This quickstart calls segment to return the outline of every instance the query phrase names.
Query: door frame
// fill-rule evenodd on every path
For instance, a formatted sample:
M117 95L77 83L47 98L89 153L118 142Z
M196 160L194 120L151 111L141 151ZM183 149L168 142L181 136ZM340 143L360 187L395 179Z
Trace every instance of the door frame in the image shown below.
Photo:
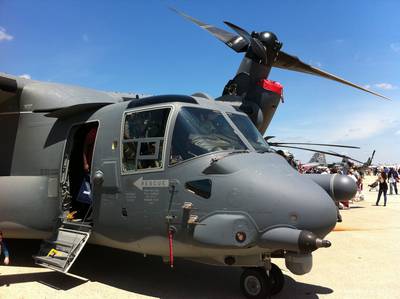
M90 172L90 177L92 182L93 170L93 164L96 146L98 138L98 133L101 127L101 122L97 119L93 120L76 122L71 125L67 132L61 158L61 161L59 177L59 184L60 188L59 197L60 203L59 208L62 215L64 211L63 206L65 199L63 197L62 190L65 184L69 184L68 185L70 200L70 204L72 204L73 198L72 198L70 181L69 180L69 176L71 157L72 152L74 148L74 141L75 135L79 129L84 126L89 126L95 123L97 124L97 131L95 141L93 148L92 156L92 160ZM64 170L64 163L68 157L68 165Z

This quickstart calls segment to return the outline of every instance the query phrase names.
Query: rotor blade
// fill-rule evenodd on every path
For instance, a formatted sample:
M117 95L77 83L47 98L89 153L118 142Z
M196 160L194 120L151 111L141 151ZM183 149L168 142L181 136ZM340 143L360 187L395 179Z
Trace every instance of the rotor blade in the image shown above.
M273 138L275 138L275 136L265 136L264 139L268 144L269 142L267 141Z
M269 142L269 145L272 146L289 145L308 145L321 146L338 147L343 148L347 148L360 149L360 147L354 146L343 145L333 144L328 144L310 143L305 143L301 142L297 143L283 142Z
M205 30L224 43L235 51L238 52L245 52L250 42L247 41L241 36L236 35L224 30L208 24L202 22L184 13L179 11L172 7L168 7L173 11Z
M389 100L391 99L389 98L370 90L355 84L336 76L307 64L301 61L298 57L290 55L282 51L280 51L277 58L272 66L276 67L300 72L307 73L325 78L336 81L341 83L364 91L380 97Z
M316 150L316 149L305 148L301 147L280 145L280 146L277 147L291 148L295 149L304 150L308 151L321 153L333 156L341 157L342 158L346 158L353 161L360 163L364 163L362 162L345 155L329 151Z
M345 159L351 160L355 162L357 162L363 164L364 164L364 162L357 160L346 155L345 154L341 154L331 150L327 151L331 153L334 155L342 156Z
M240 27L234 24L227 21L224 21L225 24L232 29L241 36L249 43L250 43L252 39L251 34L247 32L247 31Z
M223 22L242 37L249 43L252 48L254 52L259 58L264 59L266 58L267 53L265 48L262 44L258 39L252 37L247 31L236 25L227 21Z
M336 152L332 150L329 150L327 151L335 155L341 155L341 154Z

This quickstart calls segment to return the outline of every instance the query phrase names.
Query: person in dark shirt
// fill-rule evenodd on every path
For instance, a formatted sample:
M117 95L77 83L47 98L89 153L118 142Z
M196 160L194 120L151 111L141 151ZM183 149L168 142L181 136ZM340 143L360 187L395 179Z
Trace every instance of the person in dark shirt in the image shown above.
M388 188L387 181L387 176L385 172L383 171L382 171L378 178L377 182L379 183L379 188L378 195L376 203L376 206L378 206L382 193L384 197L384 206L386 206L387 200L387 192Z
M93 153L94 146L97 132L97 128L93 127L87 134L84 141L83 152L83 168L85 173L90 173L91 166Z
M7 265L9 264L9 252L7 247L4 241L3 236L3 234L0 230L0 255L4 255L4 264Z
M90 174L91 170L94 147L97 133L97 127L92 127L87 133L84 140L83 147L83 178L80 190L78 196L77 201L79 202L78 207L78 212L76 218L72 221L82 221L82 219L90 220L90 217L92 209L92 194L90 178Z

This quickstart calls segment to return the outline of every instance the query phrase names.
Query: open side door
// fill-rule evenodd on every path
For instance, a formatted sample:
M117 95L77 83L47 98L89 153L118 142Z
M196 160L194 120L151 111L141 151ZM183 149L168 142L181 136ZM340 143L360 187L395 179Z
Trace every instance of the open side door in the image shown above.
M79 255L90 236L92 229L91 223L76 223L68 221L63 221L59 228L55 230L51 238L42 242L38 255L33 257L36 264L44 267L64 273L67 273Z
M43 241L37 255L33 257L36 264L48 268L64 273L67 273L79 255L89 238L93 228L93 220L87 221L94 206L93 201L89 202L83 202L78 200L85 177L90 175L84 172L83 168L84 144L91 131L96 128L94 138L96 138L98 121L75 125L71 130L65 149L63 164L61 171L61 209L62 213L59 217L52 235L50 239ZM89 153L93 156L93 147ZM86 163L91 164L91 158ZM85 190L81 193L89 192ZM92 195L95 196L95 191ZM90 188L94 191L93 187Z

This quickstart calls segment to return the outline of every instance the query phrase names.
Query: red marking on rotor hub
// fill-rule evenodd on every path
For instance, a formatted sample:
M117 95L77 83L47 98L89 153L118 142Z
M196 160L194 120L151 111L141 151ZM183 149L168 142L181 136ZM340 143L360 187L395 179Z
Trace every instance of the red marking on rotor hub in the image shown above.
M275 93L282 97L283 93L283 85L278 82L270 80L264 79L260 81L257 84L263 88L263 89L274 92Z

